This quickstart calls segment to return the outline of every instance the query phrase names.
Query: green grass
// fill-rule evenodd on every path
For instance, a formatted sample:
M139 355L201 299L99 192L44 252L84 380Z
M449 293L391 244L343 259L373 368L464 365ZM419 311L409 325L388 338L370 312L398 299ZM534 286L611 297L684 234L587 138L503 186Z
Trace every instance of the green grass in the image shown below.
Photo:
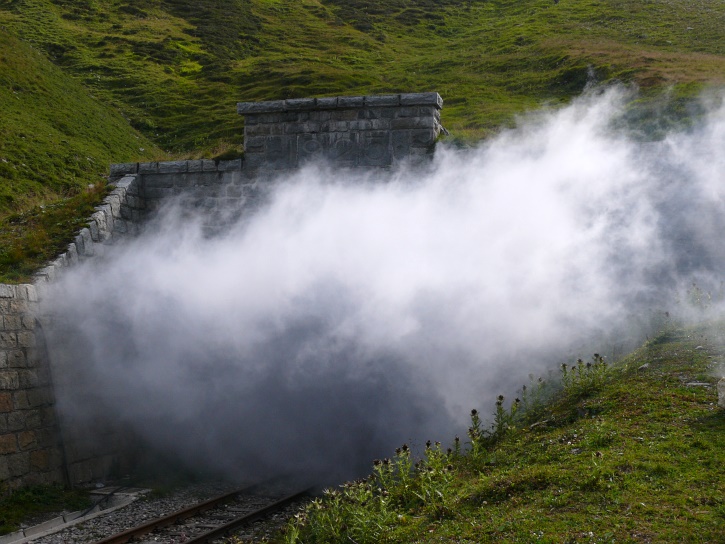
M496 405L491 429L483 429L477 412L473 414L466 453L458 441L446 446L430 445L422 462L413 466L409 451L400 448L392 459L375 465L372 477L329 491L290 522L286 534L278 538L285 542L418 542L721 542L725 525L725 410L716 407L715 371L725 352L725 323L709 328L668 331L612 367L603 366L600 360L567 368L563 386L545 402L532 405L536 384L527 391L530 410L523 410L524 399L507 408L502 398ZM708 383L709 387L688 384L695 382Z
M86 88L54 65L43 55L24 42L0 29L0 157L0 281L26 281L34 270L63 251L71 238L81 228L97 203L105 193L105 176L108 172L109 163L149 157L160 153L153 143L132 129L118 112L90 96Z
M184 157L238 156L242 148L243 119L235 113L235 102L314 96L438 90L445 99L442 122L458 140L478 140L512 124L516 115L528 110L564 104L591 82L623 81L641 86L643 108L664 96L675 97L670 113L676 123L693 109L688 106L703 88L725 85L725 4L718 0L560 0L410 0L237 0L221 3L209 0L152 0L141 5L125 0L6 0L0 3L0 106L0 226L5 235L0 241L0 281L20 280L71 239L71 234L51 233L48 251L8 249L10 244L40 247L45 235L28 231L20 236L36 240L30 244L9 238L7 213L23 213L77 195L82 188L100 181L109 163L165 156L161 151Z
M0 499L0 536L20 529L20 523L26 523L33 520L42 518L44 514L54 513L64 511L68 512L83 509L91 504L86 491L80 490L70 490L56 485L51 486L37 486L22 488Z

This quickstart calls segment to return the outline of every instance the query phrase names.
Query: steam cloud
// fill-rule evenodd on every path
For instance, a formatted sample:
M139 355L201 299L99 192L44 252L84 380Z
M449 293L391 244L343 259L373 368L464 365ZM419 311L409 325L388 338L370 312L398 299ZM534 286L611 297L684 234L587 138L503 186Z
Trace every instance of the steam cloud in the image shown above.
M725 230L725 109L720 98L711 100L710 111L696 128L672 133L657 143L639 144L617 123L623 119L627 91L612 89L583 97L563 110L534 114L513 129L472 150L439 149L432 167L424 172L399 171L383 183L313 164L279 182L269 204L216 239L202 236L201 219L183 216L172 206L139 238L116 248L105 258L67 273L48 300L73 341L57 348L71 353L81 377L59 398L59 405L77 420L100 411L128 425L155 447L176 450L183 459L239 474L289 470L338 477L355 475L404 442L451 441L453 432L464 430L470 408L492 408L495 394L513 395L529 374L571 355L587 358L594 350L610 353L627 340L623 332L661 312L684 308L682 292L694 280L705 289L718 287L725 257L722 235Z

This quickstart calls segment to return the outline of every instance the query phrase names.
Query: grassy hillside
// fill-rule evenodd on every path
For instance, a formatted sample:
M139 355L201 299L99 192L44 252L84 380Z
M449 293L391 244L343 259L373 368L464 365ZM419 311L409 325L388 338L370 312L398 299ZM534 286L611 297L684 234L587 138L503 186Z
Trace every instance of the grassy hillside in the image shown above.
M41 53L4 31L0 30L0 181L0 280L14 280L26 278L37 267L64 249L67 242L81 226L105 191L103 175L107 173L110 162L149 157L151 153L159 153L153 143L133 130L118 112L93 98L80 83L55 66Z
M725 528L725 409L717 408L716 377L723 369L725 324L708 329L670 331L653 340L615 367L604 366L600 358L561 373L562 386L548 401L542 402L553 386L534 381L520 393L519 402L500 401L493 409L494 427L483 430L475 413L468 438L446 445L429 445L424 459L416 463L405 445L389 460L377 462L371 479L350 483L328 493L291 521L285 535L279 538L286 542L322 543L449 542L465 543L494 542L604 543L619 542L722 542Z
M676 116L689 110L681 106L707 85L725 85L725 4L719 0L558 0L226 0L149 0L143 3L130 0L6 0L0 3L0 104L5 137L0 144L0 279L21 279L68 241L64 233L40 234L37 226L51 204L100 179L110 163L156 155L160 149L180 156L208 156L241 152L243 119L234 112L237 101L333 95L437 90L444 96L443 124L459 139L477 139L492 134L524 110L564 103L590 83L617 80L640 84L645 101L666 91L672 102L664 111ZM80 209L54 224L83 220ZM31 216L9 218L7 214L32 211ZM17 239L28 236L34 239L18 244Z

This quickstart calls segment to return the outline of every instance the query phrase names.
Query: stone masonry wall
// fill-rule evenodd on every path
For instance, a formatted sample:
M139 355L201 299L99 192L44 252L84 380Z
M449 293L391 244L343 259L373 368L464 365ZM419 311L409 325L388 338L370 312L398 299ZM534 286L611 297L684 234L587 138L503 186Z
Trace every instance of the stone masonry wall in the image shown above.
M0 285L0 485L9 490L23 485L64 481L64 462L61 441L54 406L54 399L51 376L44 350L42 331L35 317L38 299L33 285Z
M90 440L86 429L72 428L73 421L59 421L56 409L55 388L66 378L61 358L48 353L44 331L53 323L53 316L41 314L41 304L45 288L66 268L105 253L107 246L122 236L138 231L144 203L139 199L135 176L125 176L118 180L109 195L63 254L35 275L34 284L16 285L0 284L0 492L26 485L61 482L75 484L103 478L121 464L117 436L105 436L106 441Z
M237 104L238 112L245 116L245 153L242 159L227 161L197 160L117 164L111 166L112 191L62 255L36 273L33 285L0 285L0 490L35 483L64 482L73 484L102 479L125 464L124 446L129 446L128 436L120 428L110 429L106 421L56 411L55 394L81 377L72 375L84 366L63 357L62 342L75 340L63 337L62 319L39 313L48 286L66 268L102 255L123 236L139 234L147 218L164 202L175 197L184 206L204 211L205 227L214 234L256 207L273 185L269 182L284 171L296 168L311 160L323 160L339 168L371 168L384 170L406 162L415 164L431 154L442 128L440 121L441 97L436 93L301 99ZM53 340L50 355L45 345L44 326Z
M431 153L442 128L440 122L441 97L436 92L364 96L296 99L265 102L238 103L237 112L245 116L244 142L245 148L245 167L250 169L283 170L298 167L307 161L323 159L338 167L356 168L391 167L406 160L413 161Z

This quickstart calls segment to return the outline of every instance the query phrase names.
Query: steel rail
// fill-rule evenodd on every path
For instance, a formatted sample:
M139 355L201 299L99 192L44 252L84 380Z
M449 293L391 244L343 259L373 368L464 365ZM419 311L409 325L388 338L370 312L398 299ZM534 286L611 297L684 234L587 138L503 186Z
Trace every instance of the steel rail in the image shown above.
M253 522L283 507L309 493L311 489L306 489L292 494L280 499L272 504L241 516L231 521L194 538L187 540L184 544L205 544L219 538L231 535L234 531L240 527Z
M258 487L257 485L232 492L231 492L178 511L130 529L96 542L94 544L123 544L128 542L137 537L150 533L156 529L166 527L184 520L231 500L240 495Z

